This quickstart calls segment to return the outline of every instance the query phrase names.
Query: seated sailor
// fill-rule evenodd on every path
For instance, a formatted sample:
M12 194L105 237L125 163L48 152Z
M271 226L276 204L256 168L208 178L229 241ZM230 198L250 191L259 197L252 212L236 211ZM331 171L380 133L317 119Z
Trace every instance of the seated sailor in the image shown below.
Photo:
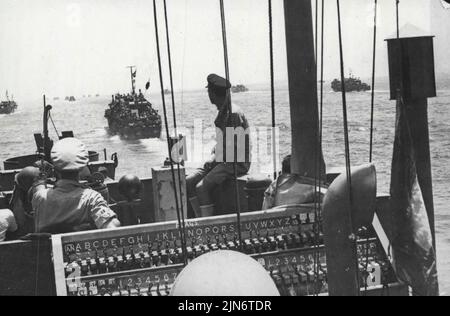
M74 138L66 138L55 144L52 150L51 156L53 164L58 175L59 179L53 188L48 188L45 180L36 182L30 191L32 198L32 206L35 216L35 231L38 233L48 233L53 234L95 229L102 229L115 228L121 226L115 213L110 209L106 201L101 194L79 183L79 174L81 170L87 166L89 160L88 153L84 144L80 141Z
M187 191L188 197L196 217L215 216L215 206L211 194L214 188L229 179L234 179L234 174L235 162L236 160L237 177L247 174L250 168L250 144L249 125L247 119L237 106L231 104L230 91L231 85L229 81L215 74L210 74L207 79L208 83L208 93L211 103L216 106L219 113L215 121L217 136L217 144L215 151L210 160L205 163L203 168L198 169L195 173L187 177ZM233 142L236 134L239 134L237 143ZM227 139L230 143L231 138L231 146L227 146Z
M19 238L35 232L34 217L34 213L32 207L30 198L28 193L35 182L39 180L41 173L45 173L47 178L52 175L53 166L50 167L49 163L40 163L33 166L27 167L21 170L15 177L15 184L12 199L11 197L10 207L14 214L18 227L18 229L15 235Z
M282 173L268 188L265 193L263 205L263 210L269 209L282 206L306 204L317 202L321 202L327 190L326 186L320 181L316 181L313 179L291 174L291 155L287 155L283 160L282 165Z
M275 207L275 198L277 187L278 180L274 180L267 190L265 191L264 196L263 206L262 208L263 210L267 210L272 208ZM282 164L282 171L281 176L291 174L291 155L288 155L283 159Z

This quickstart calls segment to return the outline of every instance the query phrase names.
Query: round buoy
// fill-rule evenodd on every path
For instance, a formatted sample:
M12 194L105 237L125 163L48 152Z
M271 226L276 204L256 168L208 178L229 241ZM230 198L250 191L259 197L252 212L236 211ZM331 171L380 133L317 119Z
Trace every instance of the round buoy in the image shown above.
M256 261L252 258L239 252L229 251L216 251L201 256L190 263L180 274L175 282L171 292L171 296L248 296L253 297L276 296L280 296L279 292L274 282L267 271Z

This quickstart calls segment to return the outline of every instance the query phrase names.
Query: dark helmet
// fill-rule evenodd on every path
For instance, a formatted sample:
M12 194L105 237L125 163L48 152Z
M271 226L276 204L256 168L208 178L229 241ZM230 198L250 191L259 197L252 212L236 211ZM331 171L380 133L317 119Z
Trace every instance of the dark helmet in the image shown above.
M40 175L40 171L38 168L34 167L27 167L23 169L16 175L15 182L18 187L26 192L30 190L34 183L39 177Z
M142 185L141 181L140 180L137 176L131 175L124 175L119 181L118 187L120 194L124 196L128 201L131 201L137 199L141 191Z

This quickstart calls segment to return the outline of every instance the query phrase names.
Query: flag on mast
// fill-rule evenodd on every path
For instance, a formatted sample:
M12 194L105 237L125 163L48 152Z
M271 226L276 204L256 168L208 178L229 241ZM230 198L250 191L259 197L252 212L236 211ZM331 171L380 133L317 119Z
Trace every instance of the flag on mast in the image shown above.
M399 96L397 102L396 134L395 138L391 180L391 191L393 228L392 233L393 265L399 278L411 287L416 295L425 296L436 296L439 292L435 250L433 246L432 234L421 188L418 179L414 146L407 114L407 109L401 96Z

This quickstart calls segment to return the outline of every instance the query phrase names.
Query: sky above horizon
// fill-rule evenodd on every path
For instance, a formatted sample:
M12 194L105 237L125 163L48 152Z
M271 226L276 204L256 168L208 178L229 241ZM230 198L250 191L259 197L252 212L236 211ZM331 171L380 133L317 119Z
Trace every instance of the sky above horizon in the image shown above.
M147 80L151 80L153 93L158 91L159 83L152 0L1 0L0 5L0 38L3 47L0 51L0 95L7 89L18 98L36 98L45 93L51 96L94 94L109 94L129 91L130 83L128 65L138 66L137 88L143 88ZM167 0L169 17L175 90L190 90L204 87L206 76L210 73L224 74L219 1L207 0ZM269 53L267 0L225 0L228 34L230 68L232 83L269 83ZM341 5L343 24L345 60L345 70L363 78L370 77L372 52L373 0L342 0ZM450 63L446 60L450 46L450 10L445 10L438 0L401 0L400 24L415 35L435 34L437 72L450 73ZM325 78L329 80L339 76L339 61L336 10L336 1L325 0ZM386 44L383 40L395 34L395 0L380 0L379 5L377 56L377 76L384 77L388 76ZM273 0L275 51L275 78L278 82L287 80L283 1ZM158 0L160 36L164 69L168 69L162 3ZM168 72L164 70L165 86L169 83Z

